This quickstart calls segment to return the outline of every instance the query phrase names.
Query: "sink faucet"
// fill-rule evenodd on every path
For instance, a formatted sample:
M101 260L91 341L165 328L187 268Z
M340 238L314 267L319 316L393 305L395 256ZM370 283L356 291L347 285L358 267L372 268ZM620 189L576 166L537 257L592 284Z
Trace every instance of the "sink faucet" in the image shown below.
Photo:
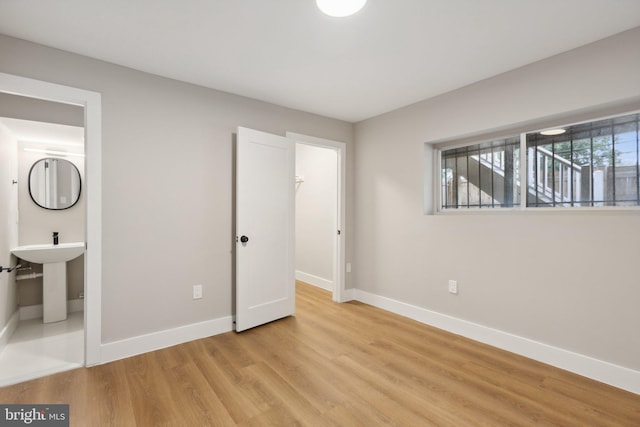
M53 245L58 245L59 241L59 233L57 232L53 232Z

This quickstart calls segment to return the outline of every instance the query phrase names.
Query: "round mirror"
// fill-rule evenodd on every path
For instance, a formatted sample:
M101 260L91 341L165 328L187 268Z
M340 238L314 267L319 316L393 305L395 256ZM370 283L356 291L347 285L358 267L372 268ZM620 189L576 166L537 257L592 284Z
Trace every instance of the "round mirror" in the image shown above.
M47 209L57 210L68 209L77 203L80 197L81 185L80 173L74 164L64 159L50 158L44 158L34 163L29 173L29 192L32 199L37 205Z

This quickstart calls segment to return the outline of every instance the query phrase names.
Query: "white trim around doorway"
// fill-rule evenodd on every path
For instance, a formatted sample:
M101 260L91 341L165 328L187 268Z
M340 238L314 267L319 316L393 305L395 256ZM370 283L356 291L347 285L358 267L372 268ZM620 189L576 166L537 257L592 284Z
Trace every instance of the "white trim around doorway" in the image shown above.
M332 299L337 302L344 302L351 299L345 289L346 257L345 244L347 232L346 227L346 168L347 160L345 143L286 131L286 137L294 140L298 143L331 149L337 151L338 172L337 228L336 233L336 242L334 266Z
M101 343L102 247L102 199L101 124L101 94L99 93L19 76L4 73L0 73L0 92L84 107L85 149L86 158L85 165L86 211L86 232L84 317L85 345L85 367L101 363Z

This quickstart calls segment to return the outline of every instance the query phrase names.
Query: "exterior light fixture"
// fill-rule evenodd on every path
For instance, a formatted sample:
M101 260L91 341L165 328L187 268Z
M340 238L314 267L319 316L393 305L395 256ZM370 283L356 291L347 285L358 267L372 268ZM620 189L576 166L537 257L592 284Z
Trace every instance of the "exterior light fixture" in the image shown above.
M363 8L367 0L316 0L316 4L321 11L327 15L334 17L346 17L354 14Z
M540 132L541 135L550 136L558 135L562 134L566 132L566 129L558 128L554 129L550 129L546 130Z

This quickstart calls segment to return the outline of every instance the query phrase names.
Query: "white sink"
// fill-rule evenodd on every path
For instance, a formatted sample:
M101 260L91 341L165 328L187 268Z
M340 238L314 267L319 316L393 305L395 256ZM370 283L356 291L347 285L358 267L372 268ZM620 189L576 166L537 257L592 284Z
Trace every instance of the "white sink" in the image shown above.
M74 242L72 243L61 243L57 245L49 244L27 245L14 248L11 251L15 256L26 261L42 264L69 261L81 255L85 250L85 242Z
M66 262L78 257L85 252L85 242L76 242L72 243L61 243L57 245L49 244L19 246L10 250L16 257L29 262L43 264L43 323L51 323L66 320L67 316L67 283Z

